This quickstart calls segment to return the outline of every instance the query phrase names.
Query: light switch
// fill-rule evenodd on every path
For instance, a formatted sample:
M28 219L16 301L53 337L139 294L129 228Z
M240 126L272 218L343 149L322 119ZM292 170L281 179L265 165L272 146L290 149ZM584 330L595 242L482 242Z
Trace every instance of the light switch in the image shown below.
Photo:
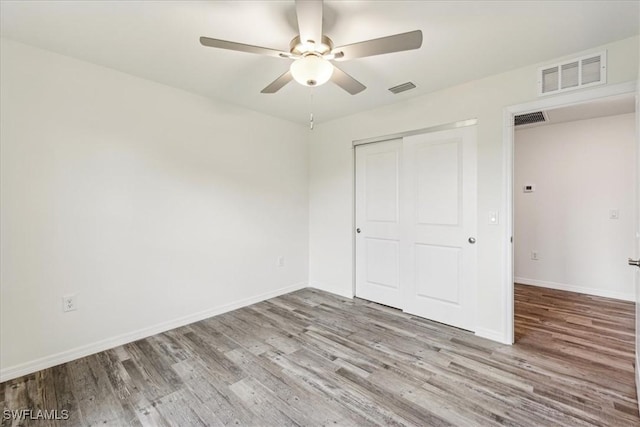
M611 209L609 212L609 218L611 219L615 219L615 220L619 219L619 210L617 209Z
M499 223L499 213L496 211L490 211L488 217L488 221L489 225L498 225Z

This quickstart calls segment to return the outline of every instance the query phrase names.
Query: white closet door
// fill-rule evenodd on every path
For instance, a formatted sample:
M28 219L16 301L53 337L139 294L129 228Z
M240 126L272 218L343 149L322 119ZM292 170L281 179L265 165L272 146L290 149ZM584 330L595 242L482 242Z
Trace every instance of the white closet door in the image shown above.
M355 148L356 162L356 296L372 301L401 309L400 278L400 244L399 239L400 225L400 173L402 166L401 146L402 139L359 146Z
M409 313L468 330L474 330L476 293L476 226L477 220L476 131L475 126L411 136L404 139L403 156L403 187L402 250L402 308Z

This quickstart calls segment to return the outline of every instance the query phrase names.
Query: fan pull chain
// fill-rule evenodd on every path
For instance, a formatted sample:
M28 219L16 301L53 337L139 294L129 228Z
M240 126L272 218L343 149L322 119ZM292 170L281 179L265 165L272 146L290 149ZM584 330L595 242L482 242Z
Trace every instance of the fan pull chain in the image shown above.
M314 129L314 125L313 108L313 89L311 89L310 92L310 116L309 129L312 130Z

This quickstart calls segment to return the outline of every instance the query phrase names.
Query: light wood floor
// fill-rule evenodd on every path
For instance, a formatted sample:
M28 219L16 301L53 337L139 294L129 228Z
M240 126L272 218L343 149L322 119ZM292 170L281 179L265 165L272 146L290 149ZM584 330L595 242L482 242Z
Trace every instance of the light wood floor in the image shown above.
M309 288L1 384L0 397L4 409L67 409L71 419L58 425L229 425L274 426L367 425L474 426L499 425L546 426L640 426L633 375L633 304L589 296L516 285L516 345L506 346L476 337L469 333L405 314L394 309L357 299L350 301ZM24 425L46 426L49 422L27 420ZM3 419L2 426L19 425Z

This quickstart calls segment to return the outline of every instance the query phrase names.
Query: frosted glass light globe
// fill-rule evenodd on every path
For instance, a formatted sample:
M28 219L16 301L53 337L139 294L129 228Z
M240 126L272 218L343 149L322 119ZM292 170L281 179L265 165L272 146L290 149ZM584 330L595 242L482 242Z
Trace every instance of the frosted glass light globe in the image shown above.
M334 68L332 64L327 60L315 55L308 55L299 59L298 59L291 64L290 70L294 79L299 83L303 85L312 87L321 85L327 82L332 76Z

